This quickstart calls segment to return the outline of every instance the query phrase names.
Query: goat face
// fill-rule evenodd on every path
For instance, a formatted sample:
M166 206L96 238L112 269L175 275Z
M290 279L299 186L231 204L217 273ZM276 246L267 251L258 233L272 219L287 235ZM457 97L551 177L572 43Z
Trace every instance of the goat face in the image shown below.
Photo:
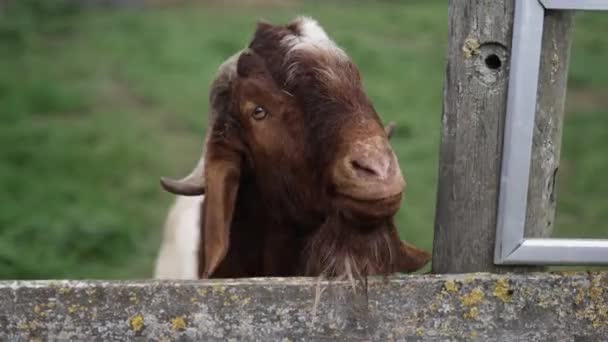
M315 183L317 190L321 184L332 200L326 206L356 220L373 220L389 217L395 214L399 207L405 182L395 155L388 141L388 137L374 108L364 90L358 69L345 53L330 40L320 26L311 18L300 18L285 26L260 23L249 47L263 57L273 78L297 99L304 115L300 128L305 133L299 144L308 146L310 166L320 168L325 172Z
M228 60L221 68L211 90L210 131L207 136L204 156L190 175L180 181L163 179L162 184L170 192L184 195L205 194L201 215L202 235L200 275L204 278L220 273L224 276L246 275L253 276L267 275L372 274L414 270L423 266L429 259L428 253L400 241L391 219L399 207L405 184L397 159L388 142L388 135L362 87L358 71L346 56L338 53L320 53L315 48L289 49L284 45L294 28L261 24L249 49ZM278 31L280 40L270 39ZM282 259L287 266L277 266ZM249 269L235 271L239 267Z
M429 253L400 241L392 217L398 211L405 184L397 159L388 141L388 136L374 107L364 89L358 68L350 59L327 35L317 22L310 18L299 18L286 25L259 24L249 48L262 57L275 81L297 98L303 119L300 127L305 137L297 143L307 146L308 166L319 170L312 188L321 196L323 223L315 228L307 243L305 274L352 275L379 274L417 270L430 260Z

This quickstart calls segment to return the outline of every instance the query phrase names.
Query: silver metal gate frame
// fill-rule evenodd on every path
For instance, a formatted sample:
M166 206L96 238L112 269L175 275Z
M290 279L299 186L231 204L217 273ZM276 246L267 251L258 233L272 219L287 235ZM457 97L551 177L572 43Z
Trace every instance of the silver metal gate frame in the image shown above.
M608 10L608 0L516 0L512 45L510 74L505 124L504 141L498 210L497 229L494 260L495 264L532 264L545 265L608 264L608 239L528 238L524 237L529 180L537 97L544 15L544 10Z

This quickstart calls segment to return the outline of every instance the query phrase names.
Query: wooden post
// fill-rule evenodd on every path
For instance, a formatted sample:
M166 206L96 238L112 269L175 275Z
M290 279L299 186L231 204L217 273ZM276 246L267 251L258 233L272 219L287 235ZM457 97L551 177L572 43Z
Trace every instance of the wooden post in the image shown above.
M544 23L544 31L539 79L539 85L536 118L536 130L533 139L532 161L528 197L528 206L525 231L527 237L547 237L551 235L554 225L556 202L555 184L559 166L568 71L573 23L573 12L567 11L548 11Z
M451 1L449 5L449 38L442 121L437 202L432 271L436 273L492 272L538 269L531 267L500 267L493 264L504 123L507 99L509 62L515 0L472 0L468 1ZM526 234L531 237L548 236L552 230L555 204L554 177L558 165L570 45L572 13L561 11L548 11L545 20L538 94L538 99L529 195Z

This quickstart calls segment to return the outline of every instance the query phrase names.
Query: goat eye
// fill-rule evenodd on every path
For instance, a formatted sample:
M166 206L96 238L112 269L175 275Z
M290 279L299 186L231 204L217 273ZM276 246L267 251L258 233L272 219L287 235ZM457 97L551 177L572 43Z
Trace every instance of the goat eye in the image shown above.
M252 116L255 120L259 120L263 119L267 116L267 112L263 107L259 106L257 106L254 110L252 114Z

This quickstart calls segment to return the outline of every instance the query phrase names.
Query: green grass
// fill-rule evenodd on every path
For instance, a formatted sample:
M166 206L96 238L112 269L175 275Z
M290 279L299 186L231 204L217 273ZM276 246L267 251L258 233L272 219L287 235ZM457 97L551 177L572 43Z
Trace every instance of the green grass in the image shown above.
M284 23L298 14L314 15L360 67L369 93L383 119L396 121L399 125L393 143L408 181L408 191L397 219L403 237L422 247L431 248L435 204L439 135L447 36L447 4L443 2L399 2L331 4L309 3L305 5L244 7L195 6L160 9L106 11L98 10L75 16L29 20L18 18L0 23L0 168L0 278L134 278L150 276L160 240L162 223L173 197L159 189L158 180L161 175L178 176L188 172L200 150L206 119L208 86L220 62L249 42L257 18ZM577 95L569 103L558 192L559 199L557 231L561 236L607 236L608 202L603 200L608 188L602 178L608 170L608 69L601 67L608 58L608 37L603 32L607 19L594 14L587 14L578 20L571 72L571 92Z

